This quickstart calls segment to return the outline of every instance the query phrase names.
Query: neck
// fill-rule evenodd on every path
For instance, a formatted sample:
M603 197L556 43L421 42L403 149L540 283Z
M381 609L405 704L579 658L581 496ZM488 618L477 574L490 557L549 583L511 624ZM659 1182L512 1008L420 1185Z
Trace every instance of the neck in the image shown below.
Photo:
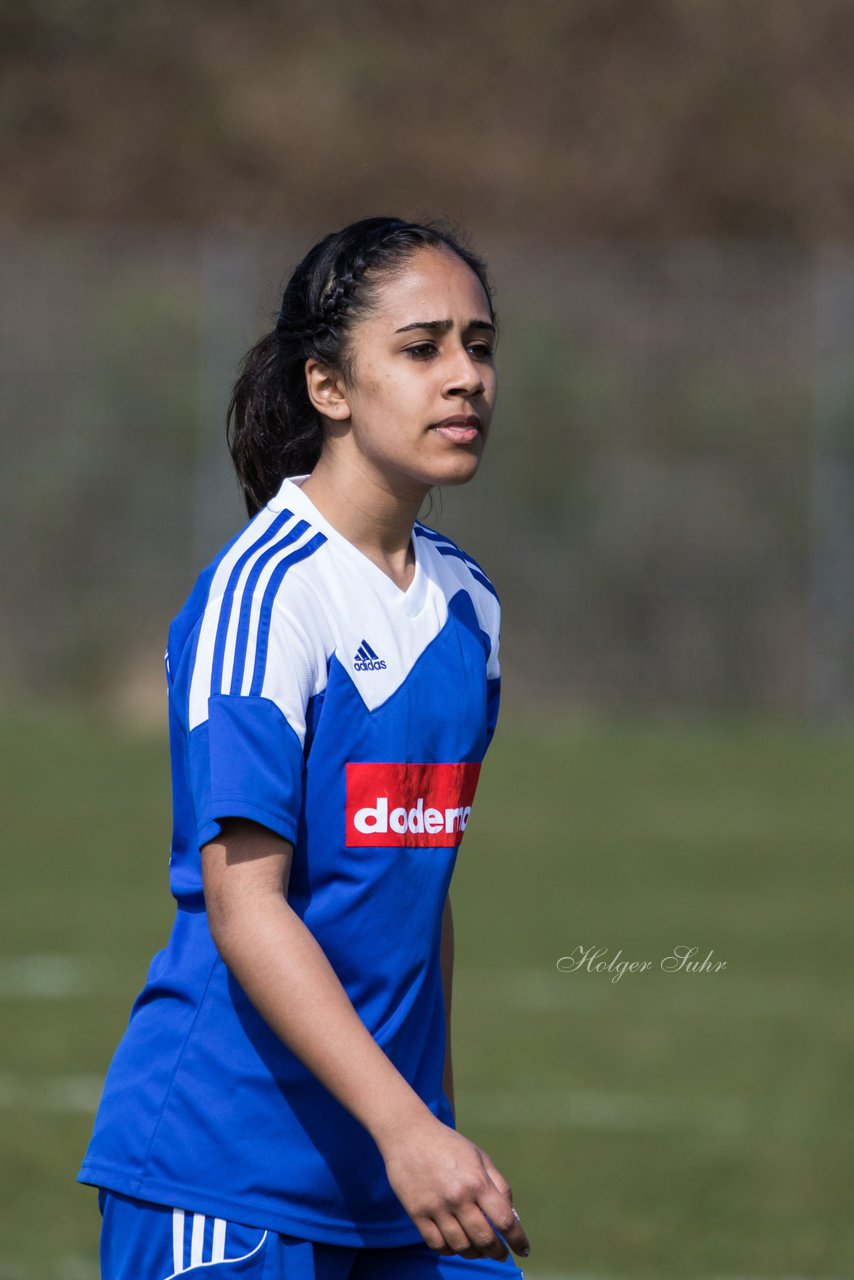
M363 460L347 460L346 468L324 452L310 475L301 487L320 512L338 532L381 567L402 576L413 561L409 551L412 527L429 487L415 482L404 490L392 487L388 479L365 464Z

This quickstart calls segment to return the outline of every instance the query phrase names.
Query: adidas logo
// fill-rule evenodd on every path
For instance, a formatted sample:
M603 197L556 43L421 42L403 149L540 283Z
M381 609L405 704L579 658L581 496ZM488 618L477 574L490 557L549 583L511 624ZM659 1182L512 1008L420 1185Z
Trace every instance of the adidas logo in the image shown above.
M358 671L362 671L386 669L386 662L378 657L366 640L363 639L356 653L354 660L354 669Z

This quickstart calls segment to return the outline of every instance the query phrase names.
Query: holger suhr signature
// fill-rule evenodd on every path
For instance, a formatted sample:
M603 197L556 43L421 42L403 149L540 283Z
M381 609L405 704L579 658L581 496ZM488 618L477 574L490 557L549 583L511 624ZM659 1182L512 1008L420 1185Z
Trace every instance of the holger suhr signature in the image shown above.
M621 960L622 949L618 950L611 959L607 959L609 953L608 948L578 945L570 955L560 957L555 964L560 972L572 973L582 971L590 973L607 973L611 975L611 982L617 982L626 973L639 973L648 971L653 968L655 962L647 960ZM726 968L726 961L713 959L714 952L710 949L703 960L697 959L699 948L679 945L673 948L669 954L659 960L658 967L665 972L706 973L720 972Z

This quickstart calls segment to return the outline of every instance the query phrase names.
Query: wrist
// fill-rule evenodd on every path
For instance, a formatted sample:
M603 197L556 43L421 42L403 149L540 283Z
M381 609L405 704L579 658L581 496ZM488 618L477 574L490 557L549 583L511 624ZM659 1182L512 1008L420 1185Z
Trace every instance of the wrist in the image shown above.
M411 1096L384 1108L382 1114L370 1128L371 1134L384 1159L393 1148L403 1139L410 1141L419 1128L430 1129L442 1123L414 1091L410 1090Z

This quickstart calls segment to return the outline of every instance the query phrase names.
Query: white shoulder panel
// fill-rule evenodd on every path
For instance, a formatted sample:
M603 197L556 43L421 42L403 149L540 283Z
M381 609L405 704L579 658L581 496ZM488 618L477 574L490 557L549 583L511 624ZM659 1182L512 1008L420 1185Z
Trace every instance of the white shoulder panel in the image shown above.
M190 685L188 726L190 730L207 719L209 698L213 695L260 695L264 686L275 689L280 707L297 729L301 716L296 710L303 697L312 644L296 616L287 621L277 603L281 593L291 587L291 575L306 564L326 542L324 535L290 512L275 513L265 508L247 527L223 557L214 574L202 616ZM286 664L271 666L271 658L282 654L284 629L292 623L293 667L288 676Z
M481 567L450 538L416 521L416 535L420 537L434 566L434 571L443 582L449 595L462 588L466 590L472 598L481 626L490 639L490 650L486 675L491 679L499 674L499 653L501 608L495 588Z

